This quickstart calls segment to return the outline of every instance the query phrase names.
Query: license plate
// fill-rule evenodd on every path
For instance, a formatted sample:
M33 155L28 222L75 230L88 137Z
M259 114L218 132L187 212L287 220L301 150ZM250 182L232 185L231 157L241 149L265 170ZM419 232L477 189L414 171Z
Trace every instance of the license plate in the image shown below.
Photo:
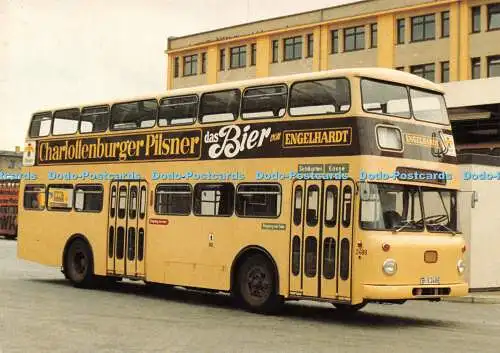
M423 285L427 285L431 284L435 285L436 284L440 284L440 277L438 276L427 276L425 277L421 277L420 280L420 284Z

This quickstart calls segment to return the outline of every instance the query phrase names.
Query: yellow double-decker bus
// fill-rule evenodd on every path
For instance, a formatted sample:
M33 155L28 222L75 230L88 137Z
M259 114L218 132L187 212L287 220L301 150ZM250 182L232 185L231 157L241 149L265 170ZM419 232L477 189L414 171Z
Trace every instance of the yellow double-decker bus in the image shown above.
M455 149L442 91L438 85L407 73L377 67L319 72L258 79L173 90L157 96L41 111L33 115L27 136L23 172L35 180L23 180L20 187L18 257L62 269L65 276L76 286L91 286L98 278L142 280L148 284L161 284L230 292L252 311L266 312L277 309L283 301L305 299L332 302L339 310L356 311L368 303L400 303L414 299L436 301L443 297L465 295L469 290L464 278L464 238L459 234L458 201L459 183Z

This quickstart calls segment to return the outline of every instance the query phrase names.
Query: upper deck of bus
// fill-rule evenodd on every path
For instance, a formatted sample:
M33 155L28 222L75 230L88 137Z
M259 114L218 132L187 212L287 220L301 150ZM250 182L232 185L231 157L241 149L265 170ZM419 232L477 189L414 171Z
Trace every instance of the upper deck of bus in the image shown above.
M240 89L242 93L248 88L278 85L282 84L287 85L288 90L287 94L290 94L290 86L297 82L320 80L332 78L344 78L348 79L359 78L364 78L417 88L439 94L444 94L443 88L439 85L415 75L397 70L376 67L370 68L337 69L324 71L252 79L204 85L169 90L159 93L159 92L122 99L113 99L90 102L83 104L63 105L55 107L46 107L38 110L32 115L51 114L57 111L62 111L70 109L82 109L86 107L106 106L111 107L116 104L154 99L159 101L164 98L179 97L190 95L196 95L200 97L205 93L223 91L233 89ZM349 110L338 113L334 115L349 115L358 114L380 117L380 115L365 111L352 100L352 96L355 89L360 90L350 82L349 86L350 94ZM418 122L411 118L406 120L411 123L416 123L422 125L436 125L431 122L420 120ZM44 138L49 138L52 136L30 136L29 128L26 137L31 139ZM394 115L384 114L385 119L402 119ZM443 127L450 127L449 121L445 124L437 124ZM200 124L197 118L192 125ZM267 119L257 119L262 122ZM176 128L176 124L169 127ZM81 133L78 129L75 134ZM98 131L102 133L107 131Z

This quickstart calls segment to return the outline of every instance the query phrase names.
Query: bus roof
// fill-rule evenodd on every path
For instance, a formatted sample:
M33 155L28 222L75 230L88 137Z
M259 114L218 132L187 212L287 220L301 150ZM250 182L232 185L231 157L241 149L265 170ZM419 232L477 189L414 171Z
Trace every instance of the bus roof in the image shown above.
M391 69L375 67L363 68L338 69L278 76L260 78L203 85L169 90L161 93L155 93L133 97L126 99L111 99L107 101L102 101L83 104L79 104L69 105L52 109L46 109L38 110L37 113L55 110L65 109L77 107L102 105L146 99L185 95L198 93L199 94L210 91L217 91L240 87L244 87L285 83L294 81L320 79L327 78L352 76L369 78L402 84L420 88L437 92L444 94L443 88L439 85L418 76L402 71Z

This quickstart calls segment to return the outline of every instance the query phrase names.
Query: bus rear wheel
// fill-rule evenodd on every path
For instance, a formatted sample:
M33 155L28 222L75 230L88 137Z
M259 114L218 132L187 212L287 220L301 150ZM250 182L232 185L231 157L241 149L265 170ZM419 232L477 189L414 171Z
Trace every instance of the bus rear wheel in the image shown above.
M272 263L263 255L257 254L252 255L245 259L239 268L236 287L238 299L245 308L253 312L266 313L273 313L279 310L283 302L282 298L277 295L276 286L276 275Z
M93 258L92 253L87 243L80 239L75 239L70 245L67 251L64 267L65 271L65 275L75 287L89 287L94 283L93 264Z

